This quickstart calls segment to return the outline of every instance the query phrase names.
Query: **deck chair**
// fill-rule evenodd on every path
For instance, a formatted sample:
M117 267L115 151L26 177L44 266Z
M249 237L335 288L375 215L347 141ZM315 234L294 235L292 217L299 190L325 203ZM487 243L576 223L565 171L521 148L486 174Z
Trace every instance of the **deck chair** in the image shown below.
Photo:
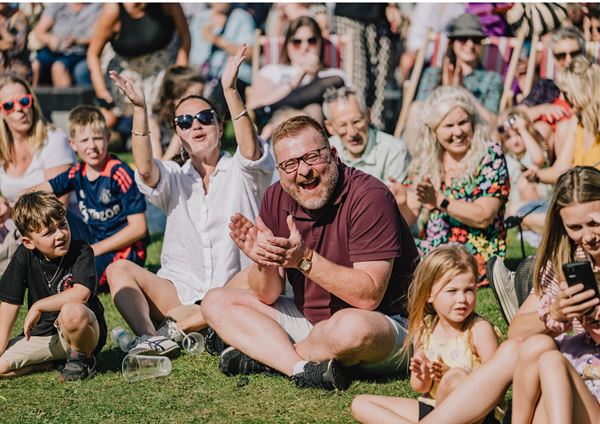
M351 38L345 35L333 34L324 38L324 45L323 49L324 55L323 61L325 65L329 67L342 69L346 74L349 80L353 80L352 70L353 56L354 55ZM277 36L269 37L261 34L261 32L258 28L255 32L255 42L253 46L252 57L252 75L253 80L260 68L268 64L275 63L279 63L284 41L284 36Z
M433 50L429 66L436 67L441 67L449 42L446 33L436 33L428 31L425 43L418 52L410 79L404 83L402 108L396 126L394 134L398 138L404 129L408 115L409 109L414 99L418 85L424 66L426 54L430 43L433 43ZM500 73L505 79L504 91L509 91L522 45L522 41L512 37L489 37L484 40L481 61L485 68ZM506 99L501 104L501 111L508 104ZM510 78L510 83L506 83L506 78Z

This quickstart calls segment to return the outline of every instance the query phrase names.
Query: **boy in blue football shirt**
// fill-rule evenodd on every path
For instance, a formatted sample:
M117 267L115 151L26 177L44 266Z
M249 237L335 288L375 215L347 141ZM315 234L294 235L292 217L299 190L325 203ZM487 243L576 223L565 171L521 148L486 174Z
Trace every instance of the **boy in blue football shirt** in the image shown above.
M108 153L109 134L105 120L99 109L93 106L84 105L73 108L69 116L69 142L74 151L79 155L81 162L37 188L60 196L74 190L83 219L90 227L93 238L92 248L94 252L100 291L108 291L106 280L105 269L111 262L121 259L127 259L143 266L148 239L145 213L146 207L145 199L136 186L132 169L125 163Z

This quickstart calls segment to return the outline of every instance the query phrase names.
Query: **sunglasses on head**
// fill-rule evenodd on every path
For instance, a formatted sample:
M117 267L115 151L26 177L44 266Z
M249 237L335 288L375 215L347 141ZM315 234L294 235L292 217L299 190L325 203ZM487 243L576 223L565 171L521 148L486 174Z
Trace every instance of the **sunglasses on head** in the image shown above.
M553 53L554 57L559 61L564 61L568 55L572 58L578 56L582 54L582 50L581 49L577 49L572 51L566 52Z
M290 41L293 47L297 48L301 47L304 42L306 42L309 46L313 47L317 45L318 40L317 37L313 36L306 39L296 38L292 38Z
M179 128L183 130L187 130L191 128L193 124L193 120L195 119L203 125L211 125L215 123L217 119L216 112L212 109L207 109L199 112L195 115L186 114L175 116L174 122Z
M33 99L31 94L27 94L19 98L6 101L1 103L2 110L7 113L11 113L15 110L15 106L18 102L20 104L22 109L26 109L32 106Z

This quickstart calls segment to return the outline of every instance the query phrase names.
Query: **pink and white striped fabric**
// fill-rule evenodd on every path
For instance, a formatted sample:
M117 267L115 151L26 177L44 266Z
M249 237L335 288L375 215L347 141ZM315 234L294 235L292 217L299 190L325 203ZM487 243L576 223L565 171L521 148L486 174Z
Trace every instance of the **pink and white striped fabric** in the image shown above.
M342 69L343 61L343 52L345 45L345 39L339 35L334 34L324 39L324 46L323 51L324 55L323 62L326 67L329 67ZM262 47L260 59L260 67L274 63L280 63L280 60L284 42L284 37L282 36L269 37L265 36L261 36L259 42Z

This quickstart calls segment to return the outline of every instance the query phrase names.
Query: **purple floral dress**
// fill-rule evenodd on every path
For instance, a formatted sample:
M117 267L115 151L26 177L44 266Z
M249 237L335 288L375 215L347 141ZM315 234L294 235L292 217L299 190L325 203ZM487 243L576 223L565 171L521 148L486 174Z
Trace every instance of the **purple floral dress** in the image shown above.
M451 243L458 243L464 245L475 257L478 263L480 282L486 285L485 272L485 264L493 256L504 256L506 251L504 218L505 204L508 198L510 188L507 164L501 148L499 144L493 143L489 147L480 165L477 169L474 176L459 182L454 180L451 186L442 185L441 190L446 198L472 202L482 197L496 197L502 201L502 205L492 223L485 229L474 228L460 222L451 216L445 211L437 209L431 211L416 241L420 253L424 254L441 245Z

